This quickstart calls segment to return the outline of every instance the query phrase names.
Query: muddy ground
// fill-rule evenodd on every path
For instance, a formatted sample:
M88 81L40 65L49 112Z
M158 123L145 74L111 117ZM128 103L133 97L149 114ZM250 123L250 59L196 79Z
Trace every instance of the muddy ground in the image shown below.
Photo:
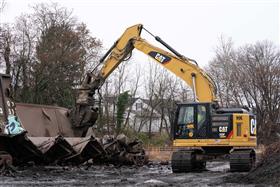
M222 162L212 162L207 164L208 171L197 173L187 173L173 174L170 165L162 165L153 163L153 164L141 167L131 166L132 167L124 166L120 167L108 166L96 166L68 167L50 166L40 167L16 168L19 170L11 176L2 176L0 185L3 186L256 186L246 184L228 183L224 181L228 177L233 177L240 174L233 174L229 172L229 164Z

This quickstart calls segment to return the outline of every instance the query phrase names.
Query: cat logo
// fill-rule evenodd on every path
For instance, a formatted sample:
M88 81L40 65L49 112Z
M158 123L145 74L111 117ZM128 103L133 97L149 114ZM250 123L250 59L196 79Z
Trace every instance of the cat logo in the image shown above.
M165 59L167 57L165 57L159 53L157 53L155 57L155 59L162 63Z
M171 58L165 55L155 51L152 51L148 53L148 55L154 58L154 59L162 64L164 64L170 61L171 59Z
M220 126L219 128L219 132L227 132L227 128L229 127L226 126Z
M252 135L256 135L257 128L256 119L251 119L250 122L250 134Z

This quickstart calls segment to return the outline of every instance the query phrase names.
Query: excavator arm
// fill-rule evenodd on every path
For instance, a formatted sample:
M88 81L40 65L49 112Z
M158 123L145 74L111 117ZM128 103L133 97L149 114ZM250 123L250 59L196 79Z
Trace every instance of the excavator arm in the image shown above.
M183 56L155 35L155 39L169 49L172 53L163 50L150 44L140 36L143 29L143 25L139 24L128 28L123 34L108 51L100 61L103 65L100 72L97 76L92 73L87 74L87 76L83 84L79 90L76 106L72 113L73 124L78 127L92 124L97 118L96 111L93 107L94 105L94 101L93 97L96 90L100 88L106 79L118 66L122 62L131 55L132 50L135 48L154 59L157 62L186 82L193 90L195 102L215 102L216 100L215 91L216 93L215 85L210 76L200 68L198 66L195 61Z
M191 62L184 58L180 58L171 54L171 53L165 51L150 44L142 39L140 38L134 41L134 47L151 57L157 62L173 73L178 77L185 81L192 89L194 93L194 98L196 102L212 102L216 101L215 92L215 87L213 82L209 76L201 69L195 64Z

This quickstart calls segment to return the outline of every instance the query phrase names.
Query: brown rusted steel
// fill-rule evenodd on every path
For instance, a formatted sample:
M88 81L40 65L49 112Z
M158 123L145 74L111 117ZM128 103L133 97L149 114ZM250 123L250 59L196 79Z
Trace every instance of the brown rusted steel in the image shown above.
M44 163L44 158L42 153L36 146L36 145L31 142L26 135L26 131L22 133L17 135L9 136L1 136L0 139L5 148L5 151L12 155L14 164L18 165L25 164L31 161L35 163Z
M84 138L63 138L63 136L51 137L50 138L44 137L28 137L37 147L43 154L45 159L48 163L52 163L63 164L63 163L80 164L90 159L98 160L104 156L106 152L103 147L97 139L92 136Z
M130 165L142 165L146 163L148 158L147 157L143 148L142 143L141 141L136 140L129 142L127 137L124 135L120 135L115 139L111 138L107 138L104 147L105 150L108 154L108 159L107 161L111 163L116 164L123 165L121 164Z
M80 164L90 159L93 159L93 162L98 163L96 162L100 162L103 158L103 157L107 155L106 151L104 150L103 146L95 137L91 136L90 137L82 138L67 138L67 140L72 146L77 153L77 154L67 158L65 161L71 163L76 164Z
M8 153L4 151L0 151L0 170L2 171L6 169L11 167L13 163L13 161L12 156Z
M91 159L93 163L99 164L102 163L125 164L131 164L142 165L146 159L144 150L140 141L136 141L129 142L125 135L119 135L116 139L108 136L101 141L93 136L84 137L90 127L97 118L97 112L91 105L84 107L85 113L84 120L73 124L73 119L69 118L70 112L68 109L62 107L42 105L18 103L15 104L10 97L10 77L7 75L0 74L0 108L0 120L1 124L0 133L0 166L5 167L12 164L19 165L26 164L31 162L37 164L81 164ZM11 130L8 128L13 128L17 126L17 130Z
M48 138L40 137L41 138L35 137L29 137L29 138L37 147L43 154L43 156L47 163L55 163L59 164L64 162L64 159L77 153L65 138L61 136L57 136L57 137Z
M140 142L136 141L126 143L118 139L111 139L111 142L107 143L104 145L99 142L96 138L92 136L84 138L65 138L61 136L53 137L27 137L25 132L21 134L13 136L1 137L2 143L4 142L6 151L12 155L15 164L18 165L25 164L29 162L33 162L37 164L81 164L91 159L93 163L99 164L102 163L110 163L119 165L128 164L143 165L147 159L143 148L139 147Z
M66 137L73 137L77 136L72 128L71 123L68 117L68 109L61 107L43 105L16 103L16 112L20 119L23 126L28 132L28 136L33 137L55 137L59 135Z

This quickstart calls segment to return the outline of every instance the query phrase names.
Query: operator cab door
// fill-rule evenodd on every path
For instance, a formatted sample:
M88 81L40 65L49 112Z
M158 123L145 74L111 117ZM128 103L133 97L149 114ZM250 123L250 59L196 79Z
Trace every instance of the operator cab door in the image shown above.
M174 139L204 139L209 138L209 134L210 110L209 103L193 103L189 104L182 104L178 105L178 109L176 115L174 126Z

